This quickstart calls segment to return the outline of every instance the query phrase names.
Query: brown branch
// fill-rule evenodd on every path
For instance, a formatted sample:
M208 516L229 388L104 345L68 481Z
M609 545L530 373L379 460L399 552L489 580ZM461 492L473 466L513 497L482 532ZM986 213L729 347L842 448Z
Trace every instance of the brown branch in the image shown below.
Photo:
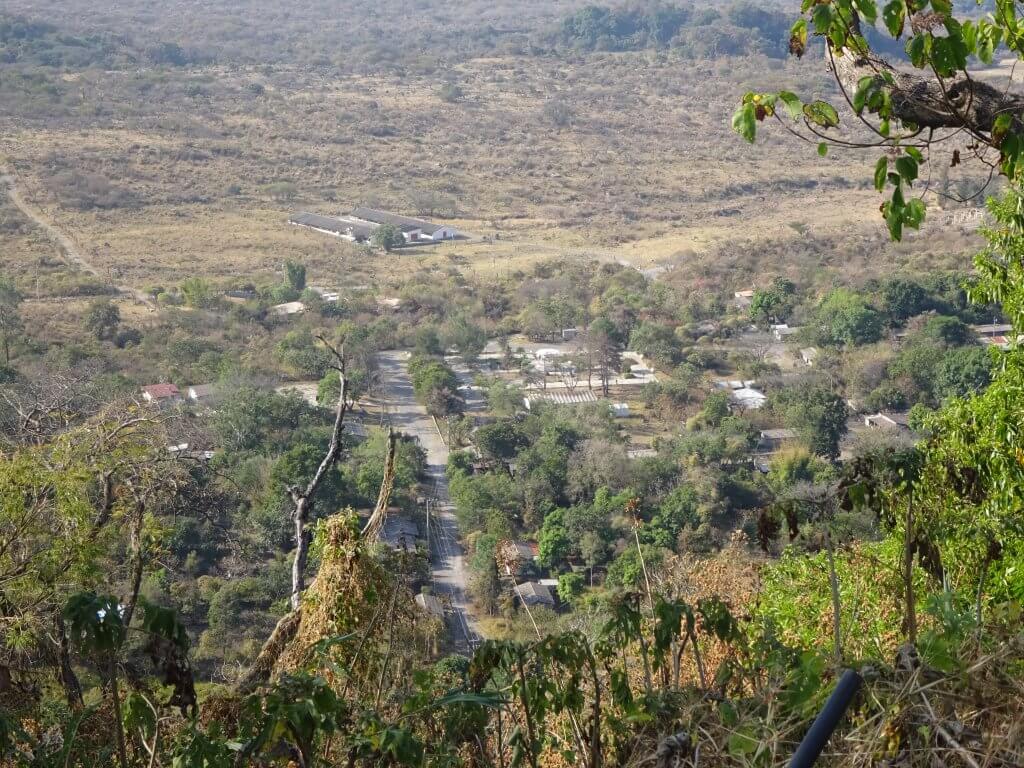
M963 73L947 81L898 70L882 58L869 52L860 52L846 48L836 50L826 41L827 57L833 68L833 74L844 93L856 92L860 80L865 77L873 78L878 87L890 96L893 117L922 128L963 128L985 143L994 145L996 140L991 135L996 120L1001 113L1014 115L1013 128L1019 132L1024 131L1024 97L1000 90L986 83L974 80ZM859 34L859 21L855 17L850 24L851 31Z
M240 695L247 695L253 692L261 685L267 682L277 662L284 650L297 634L301 622L302 612L301 607L288 613L279 620L273 631L263 645L257 658L246 673L235 686L235 692Z
M305 570L308 558L309 536L306 528L312 509L315 494L329 470L335 465L342 448L342 435L344 420L348 408L344 356L321 336L320 339L336 358L340 381L339 394L334 425L328 450L313 476L303 491L296 486L288 488L294 505L291 517L294 526L295 550L292 571L292 586L290 602L293 612L300 607L302 593L305 587Z

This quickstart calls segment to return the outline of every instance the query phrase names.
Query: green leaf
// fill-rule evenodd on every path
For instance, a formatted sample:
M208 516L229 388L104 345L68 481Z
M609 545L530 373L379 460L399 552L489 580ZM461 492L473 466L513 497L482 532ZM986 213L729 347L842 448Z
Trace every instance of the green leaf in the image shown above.
M824 142L820 142L817 147L817 151L820 157L824 157L828 154L828 145Z
M856 113L860 114L863 110L868 97L869 92L873 89L876 79L873 75L869 75L860 78L852 100L853 107Z
M838 113L834 107L828 103L820 100L817 100L803 107L803 112L806 118L812 122L822 127L829 128L833 128L839 125Z
M793 93L788 91L780 91L777 96L778 100L784 104L791 118L794 120L798 119L802 113L802 103L798 97Z
M888 157L882 156L876 164L874 175L874 185L877 191L881 192L884 189L888 167Z
M906 9L903 0L891 0L884 6L882 16L886 27L889 32L894 38L900 38L904 27Z
M904 211L904 221L906 225L914 229L918 229L925 218L926 212L926 206L923 200L919 198L913 198L907 202Z
M927 56L930 48L929 39L926 35L918 34L910 39L907 43L905 49L914 67L919 68L923 68L927 63Z
M901 178L909 184L918 178L918 163L914 158L907 156L903 156L896 159L894 165Z
M877 19L878 12L875 0L854 0L854 5L862 18L868 25L873 26Z
M818 4L815 8L812 14L812 18L814 25L816 34L821 35L827 34L832 24L833 12L832 6L828 4Z
M744 139L750 143L754 142L756 134L756 124L755 107L753 103L747 103L740 106L733 115L732 122L733 130L740 134Z

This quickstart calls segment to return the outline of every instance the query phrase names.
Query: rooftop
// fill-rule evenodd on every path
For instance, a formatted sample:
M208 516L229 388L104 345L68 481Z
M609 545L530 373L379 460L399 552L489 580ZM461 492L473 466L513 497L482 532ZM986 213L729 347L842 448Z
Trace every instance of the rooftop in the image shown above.
M419 230L428 235L432 235L444 227L425 220L405 216L367 207L357 207L351 212L351 216L375 224L390 224L405 232Z
M144 386L142 392L153 400L175 398L180 397L180 390L173 384L167 383Z

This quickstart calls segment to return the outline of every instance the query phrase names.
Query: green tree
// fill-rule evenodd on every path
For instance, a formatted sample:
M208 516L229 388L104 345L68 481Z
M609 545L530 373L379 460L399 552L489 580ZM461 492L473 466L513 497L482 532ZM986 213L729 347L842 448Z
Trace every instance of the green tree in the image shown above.
M558 576L557 593L559 598L564 605L571 605L575 602L577 597L582 593L584 586L584 579L582 574L576 573L568 573Z
M827 459L835 460L840 454L839 443L847 431L848 408L843 398L824 385L811 384L782 390L777 396L773 407L781 411L788 426L798 431L812 452Z
M112 339L116 334L121 319L118 307L109 300L99 299L90 304L85 317L85 324L88 330L100 341Z
M571 545L564 523L564 511L559 508L549 513L545 518L538 537L538 551L539 563L548 568L557 568L563 565L571 552Z
M892 278L884 282L881 292L882 306L883 310L890 318L893 324L900 324L909 318L917 315L927 310L931 303L929 294L921 284L913 280L902 278Z
M286 281L292 290L302 292L306 287L307 270L305 265L296 261L288 260L285 264Z
M404 245L406 240L400 229L392 224L386 223L381 225L375 230L371 236L371 243L375 246L387 252L389 252Z
M475 433L474 442L484 455L493 459L508 460L514 458L518 451L526 445L527 441L515 422L510 420L500 420L491 424L480 427Z
M817 312L820 324L827 329L827 335L821 342L853 346L863 345L877 341L882 337L884 325L882 316L860 296L852 291L840 288L831 292L819 305Z
M948 352L936 368L934 380L935 395L940 401L950 398L965 397L980 392L988 386L992 379L992 359L988 350L980 347L964 347Z
M487 343L487 333L463 313L459 313L448 325L444 334L448 345L456 349L465 361L472 362L482 353Z
M212 287L208 281L199 277L192 277L181 283L180 288L182 295L187 306L194 308L209 308L214 302L214 295Z

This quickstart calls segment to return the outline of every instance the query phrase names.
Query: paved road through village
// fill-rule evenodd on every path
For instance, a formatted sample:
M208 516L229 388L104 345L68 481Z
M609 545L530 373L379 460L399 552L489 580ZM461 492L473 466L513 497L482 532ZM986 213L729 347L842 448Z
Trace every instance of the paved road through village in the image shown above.
M448 493L448 481L445 473L449 452L432 419L415 399L412 384L407 369L409 352L392 351L382 353L379 358L384 394L390 420L395 430L417 438L427 455L427 481L430 512L430 526L429 537L433 583L435 594L450 601L451 607L448 618L450 635L461 650L469 651L478 637L468 607L466 592L467 580L463 550L459 541L456 517Z

